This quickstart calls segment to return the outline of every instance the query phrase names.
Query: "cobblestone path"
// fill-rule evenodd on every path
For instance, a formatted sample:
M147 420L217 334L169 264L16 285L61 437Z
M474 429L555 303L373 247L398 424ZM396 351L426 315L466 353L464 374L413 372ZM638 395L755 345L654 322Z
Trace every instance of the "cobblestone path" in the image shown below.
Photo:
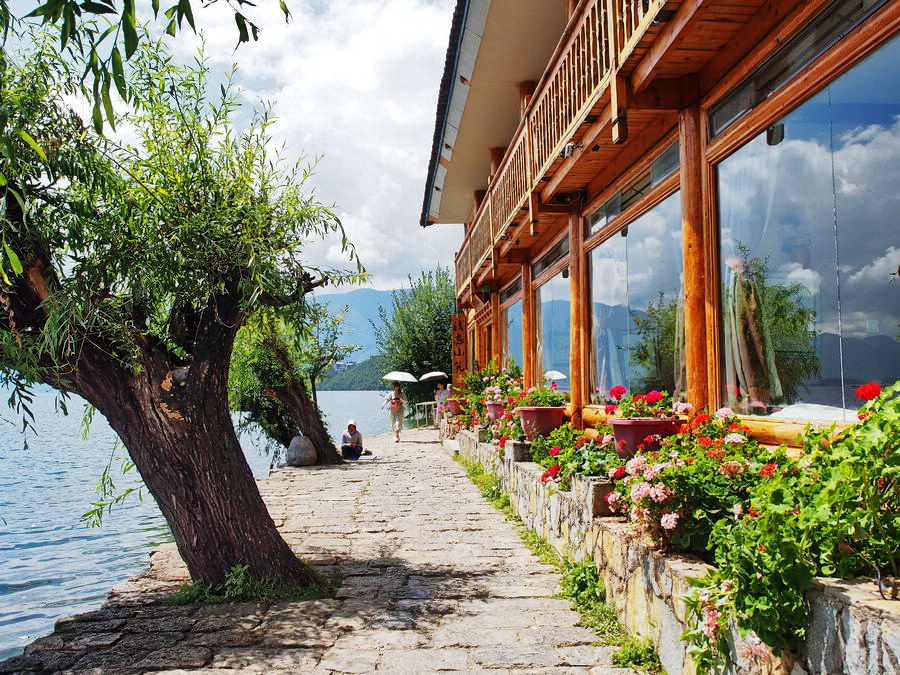
M22 656L0 663L0 672L73 670L109 673L166 670L265 672L456 672L627 673L610 665L611 648L590 645L597 637L577 625L578 616L565 600L555 598L560 576L530 554L506 518L485 501L436 438L436 430L406 431L398 445L387 435L369 439L368 446L380 458L341 467L279 470L259 485L273 517L295 551L324 571L340 571L344 581L335 599L265 605L249 604L172 607L158 602L185 581L186 573L172 546L154 555L152 572L115 589L103 610L58 624L57 632L30 645Z

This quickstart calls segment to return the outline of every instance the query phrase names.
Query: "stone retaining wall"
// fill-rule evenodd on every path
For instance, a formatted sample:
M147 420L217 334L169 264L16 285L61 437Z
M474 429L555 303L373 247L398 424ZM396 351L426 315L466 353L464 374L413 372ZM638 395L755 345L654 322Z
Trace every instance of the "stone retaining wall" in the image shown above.
M664 668L671 675L696 671L680 637L685 628L685 607L680 598L689 592L688 577L703 576L709 567L692 556L664 555L632 536L622 517L597 517L595 486L578 476L569 491L559 492L554 484L541 483L542 467L530 461L513 461L514 452L500 453L496 445L480 441L471 431L461 431L456 438L460 453L499 476L503 489L509 494L512 508L527 527L540 535L565 556L579 561L592 556L606 585L609 600L615 604L620 621L630 632L650 636L656 644ZM756 668L739 659L733 671L744 673L900 673L900 602L882 601L872 581L844 582L833 579L818 579L808 595L811 618L805 663L793 663L787 658Z

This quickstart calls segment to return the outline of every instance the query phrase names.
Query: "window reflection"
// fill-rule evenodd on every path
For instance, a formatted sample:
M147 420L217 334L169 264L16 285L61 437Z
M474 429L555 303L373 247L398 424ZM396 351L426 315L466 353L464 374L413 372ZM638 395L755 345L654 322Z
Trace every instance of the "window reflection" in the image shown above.
M506 367L510 369L514 366L521 367L523 363L522 322L522 301L517 301L503 311L501 325L502 329L503 351Z
M592 251L590 257L592 321L592 344L591 365L595 402L600 402L612 386L622 383L633 393L657 389L672 392L678 397L683 395L685 387L681 223L680 194L676 193L663 201Z
M858 402L852 392L857 385L874 380L886 385L900 378L900 345L897 341L900 286L893 284L900 259L897 215L900 211L900 92L889 86L900 52L900 40L894 40L721 163L717 169L721 247L724 390L729 404L745 412L803 419L853 419Z
M570 284L567 268L540 286L535 291L536 359L536 372L540 375L548 371L555 370L566 375L566 379L556 381L559 389L568 391L570 386L568 377L570 368L569 355L570 327Z

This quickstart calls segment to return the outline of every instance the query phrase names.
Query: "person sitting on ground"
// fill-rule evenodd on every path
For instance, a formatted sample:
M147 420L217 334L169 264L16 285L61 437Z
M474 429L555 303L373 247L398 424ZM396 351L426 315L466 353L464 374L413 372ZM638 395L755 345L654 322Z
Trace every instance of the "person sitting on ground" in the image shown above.
M361 433L357 429L356 424L354 420L350 420L347 425L347 429L342 434L341 446L342 456L345 459L358 459L363 455L371 455L371 452L363 449L363 441Z
M400 432L402 431L405 414L404 406L408 401L403 393L398 382L394 382L392 386L392 391L388 393L381 407L383 409L386 404L390 404L390 411L391 429L395 434L395 442L400 442Z

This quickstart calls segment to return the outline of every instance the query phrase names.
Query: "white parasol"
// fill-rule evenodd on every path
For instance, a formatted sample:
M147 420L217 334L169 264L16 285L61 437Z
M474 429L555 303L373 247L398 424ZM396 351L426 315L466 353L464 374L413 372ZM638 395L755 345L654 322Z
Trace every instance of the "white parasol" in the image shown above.
M448 379L448 375L442 371L432 371L421 376L419 379L420 382L424 382L433 380Z
M560 380L567 379L567 376L559 371L555 370L551 370L544 373L544 379L550 381Z
M391 371L382 377L383 380L397 381L402 382L419 382L411 373L400 371Z

